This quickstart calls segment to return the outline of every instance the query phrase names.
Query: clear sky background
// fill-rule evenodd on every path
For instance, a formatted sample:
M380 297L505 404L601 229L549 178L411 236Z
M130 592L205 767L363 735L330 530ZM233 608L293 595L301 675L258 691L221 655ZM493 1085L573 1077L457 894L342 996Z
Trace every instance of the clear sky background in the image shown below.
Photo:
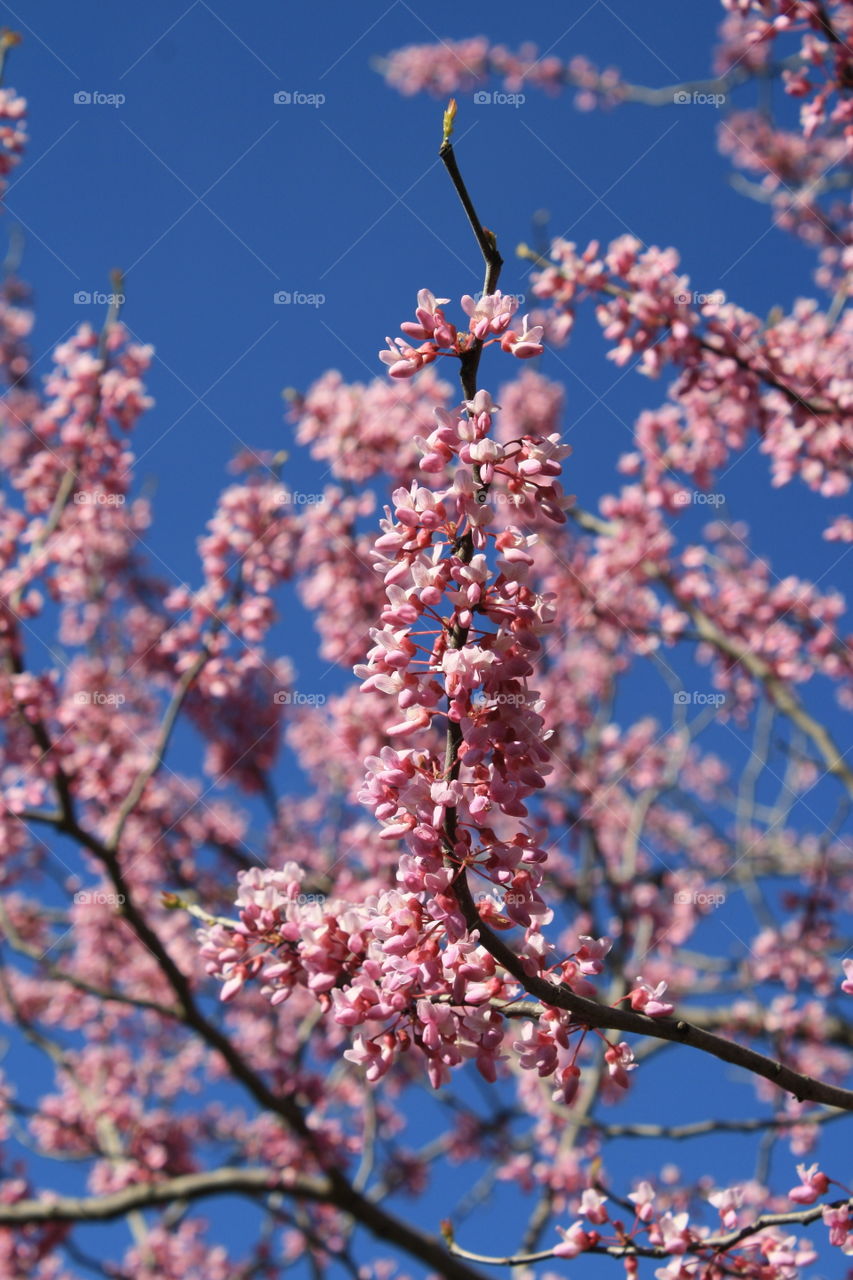
M419 287L455 299L482 286L480 257L437 154L443 104L425 96L402 99L372 69L370 60L402 45L483 33L514 48L526 39L564 59L581 52L600 64L619 66L629 80L657 86L710 74L709 51L722 8L715 2L608 0L522 7L506 0L475 6L436 0L431 5L255 0L234 7L221 0L149 0L145 5L22 0L19 6L0 5L0 23L24 32L24 44L12 52L6 81L29 99L31 143L24 164L13 174L4 217L24 231L22 274L36 289L38 371L47 372L52 348L84 318L99 327L105 308L75 301L75 295L107 291L112 267L125 271L125 324L157 350L148 385L157 404L136 429L137 487L153 494L155 520L145 543L167 582L200 582L195 547L239 448L292 449L286 476L296 488L323 485L323 470L295 450L282 413L282 388L304 388L332 366L354 381L381 375L377 352L412 312ZM460 95L456 151L484 222L496 231L506 262L501 287L516 294L528 291L526 267L512 252L519 241L532 240L536 211L550 211L549 231L583 243L631 232L650 245L676 245L697 292L717 290L761 315L811 293L812 255L770 224L768 209L733 192L714 142L721 115L711 104L578 113L569 92L556 100L530 90L522 107L476 105L471 94ZM619 483L613 469L639 410L662 402L665 389L612 366L589 311L570 347L546 355L541 370L567 385L567 436L575 448L568 488L588 507ZM784 572L816 577L835 557L818 536L828 507L800 486L773 493L766 484L767 461L755 450L722 483L729 515L757 527L757 548ZM694 1055L688 1065L692 1090L682 1096L651 1069L623 1114L629 1119L698 1118L697 1100L719 1080L722 1067ZM315 639L288 619L279 632L304 686L318 667ZM741 1143L726 1137L711 1145L707 1172L724 1182L728 1164L742 1174ZM513 1191L502 1192L500 1218L473 1247L509 1245ZM432 1227L459 1188L452 1179L427 1198L420 1220ZM323 296L322 305L274 303L278 291ZM623 1174L643 1171L648 1154L626 1146ZM279 92L324 96L322 105L274 102ZM74 101L79 94L123 96L121 104ZM578 1280L601 1271L592 1259L571 1268ZM680 1150L672 1156L695 1172L694 1156ZM708 509L686 515L699 529ZM330 693L346 678L324 675ZM513 373L502 360L494 383Z

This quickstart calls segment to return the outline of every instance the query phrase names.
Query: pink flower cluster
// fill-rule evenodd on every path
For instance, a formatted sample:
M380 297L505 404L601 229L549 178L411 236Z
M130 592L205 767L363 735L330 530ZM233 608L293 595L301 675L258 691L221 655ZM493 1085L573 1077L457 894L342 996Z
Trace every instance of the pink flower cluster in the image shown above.
M344 902L313 895L293 862L279 872L248 871L241 878L239 924L215 921L201 935L209 970L223 980L222 997L228 1001L252 978L275 1005L290 998L298 987L310 991L343 1027L358 1030L348 1057L364 1066L368 1080L377 1080L413 1045L424 1055L433 1084L441 1083L449 1069L470 1057L493 1080L507 1034L492 1000L517 995L517 983L499 976L491 956L469 937L452 888L459 867L468 866L485 888L476 896L480 914L494 929L524 929L521 952L533 972L547 973L554 959L541 931L551 915L537 891L545 852L538 844L528 805L551 770L542 701L529 684L541 634L553 619L553 604L529 585L537 537L497 518L527 502L551 528L564 519L565 500L557 478L567 449L557 437L525 436L499 444L491 430L496 407L482 391L455 413L436 410L436 428L418 442L426 477L453 472L452 482L436 490L417 484L396 489L373 554L386 594L367 663L361 665L362 697L392 697L399 711L383 734L393 742L369 758L361 798L381 821L384 842L405 842L397 877L401 888ZM580 1076L567 1015L549 1010L509 1042L522 1066L556 1078L558 1096L571 1102ZM586 995L595 991L588 979L602 971L610 941L582 937L573 957L558 965L560 979ZM606 1071L616 1086L626 1088L633 1058L627 1044L606 1046ZM435 726L458 725L458 768L450 768ZM654 1015L672 1008L658 1002L664 983L654 991L641 986L631 995Z
M727 16L722 20L714 61L718 75L738 80L766 73L778 40L792 51L783 64L781 49L777 56L786 93L802 102L800 122L808 139L822 126L844 128L850 125L848 93L853 83L853 56L850 39L853 23L846 0L818 4L813 0L721 0ZM535 88L555 96L567 88L576 88L576 105L582 109L616 105L627 100L656 101L652 91L626 83L615 68L601 69L579 54L566 61L550 53L541 56L536 45L527 41L515 52L480 36L459 40L443 39L432 44L406 46L390 53L380 66L388 83L406 96L425 91L440 97L481 88L492 77L500 77L507 91Z
M774 484L782 485L796 475L828 497L843 494L849 486L853 443L853 384L846 372L853 361L853 316L849 312L836 324L813 303L797 302L792 314L767 325L713 292L696 299L686 276L677 274L678 256L674 250L645 249L631 236L622 236L602 254L596 241L580 254L572 242L556 240L550 253L555 263L534 276L534 293L551 304L541 319L551 339L562 342L572 330L578 303L591 296L605 337L615 343L608 355L620 366L638 359L643 372L655 377L669 361L682 372L671 391L674 404L640 418L637 429L638 455L627 455L622 468L643 473L646 482L670 508L679 489L668 477L682 470L705 489L733 450L743 449L750 429L756 431L772 463Z
M369 759L363 798L383 824L383 838L407 842L398 877L410 893L424 895L455 946L467 933L451 886L463 867L492 887L481 899L480 914L500 928L518 924L526 930L523 951L534 969L544 969L547 949L539 929L551 917L537 890L544 855L527 820L529 797L543 788L551 768L542 702L529 685L541 633L553 620L552 602L529 586L536 538L509 524L495 531L491 491L496 484L524 492L546 519L561 520L563 499L555 478L567 450L557 438L523 438L502 446L490 433L495 408L488 393L480 390L459 415L437 412L438 428L419 444L425 454L420 467L428 475L458 463L451 486L435 491L416 484L396 490L376 547L376 567L384 576L388 600L366 664L357 668L365 690L377 690L393 698L399 711L386 732L392 739L416 742ZM565 1018L547 1016L538 1033L529 1025L517 1047L524 1064L547 1074L570 1065L554 1050L565 1049ZM453 757L423 736L437 718L446 723L455 745ZM573 1094L577 1073L564 1068L559 1083Z
M551 54L541 56L535 44L526 41L516 52L501 45L491 45L487 38L481 36L463 40L443 40L435 44L413 45L396 50L387 56L383 70L389 84L405 95L426 91L441 97L478 88L493 76L500 77L507 91L516 92L532 86L551 94L561 93L567 86L577 88L577 105L584 110L599 104L613 105L621 101L619 72L611 68L601 71L585 57L577 54L567 61Z
M297 423L296 438L298 443L310 446L312 457L328 464L336 480L361 484L378 474L389 475L401 482L416 468L418 455L412 440L414 434L430 429L434 408L445 408L451 400L452 388L428 370L414 382L396 380L391 385L382 377L365 384L345 383L339 373L331 371L314 383L303 396L293 396L289 417Z
M25 385L26 352L17 341L4 350L11 362L2 372L15 383L0 411L0 463L12 488L21 494L22 511L0 503L0 594L26 617L33 618L44 606L40 583L61 606L60 634L65 643L83 643L90 638L131 575L136 540L149 523L148 500L128 498L133 455L125 438L150 403L141 381L151 359L151 349L132 342L121 325L115 324L105 338L103 354L98 349L99 339L86 324L54 351L55 364L45 383L46 400ZM106 584L97 602L91 598L94 579Z
M580 1218L567 1229L557 1226L560 1242L552 1250L553 1257L574 1258L591 1249L630 1242L646 1244L663 1251L669 1260L654 1272L656 1280L696 1280L701 1275L715 1278L730 1274L749 1280L796 1280L802 1269L815 1261L818 1255L812 1244L775 1226L761 1228L725 1247L719 1246L717 1233L701 1222L692 1221L690 1198L682 1192L674 1194L643 1180L625 1198L633 1207L633 1220L630 1224L611 1216L607 1196L589 1186L575 1202ZM761 1204L767 1191L754 1183L709 1190L706 1183L700 1186L700 1201L696 1206L701 1213L703 1198L719 1212L722 1233L735 1232L747 1222L743 1209ZM830 1243L850 1251L848 1206L826 1206L822 1216L830 1232ZM818 1193L808 1180L825 1185L825 1176L801 1165L797 1167L806 1184L807 1195L790 1197L802 1204L812 1204ZM638 1276L638 1258L630 1256L625 1258L627 1276Z
M782 74L786 92L793 97L802 100L801 123L808 139L824 124L849 127L850 117L848 93L853 83L853 54L850 43L853 21L849 5L842 0L824 4L808 0L722 0L723 7L738 21L734 23L729 19L722 28L726 50L721 60L731 65L743 57L767 59L774 42L782 37L795 36L796 52L792 65L784 67Z
M379 359L388 366L390 375L396 378L409 378L441 355L461 356L472 349L475 343L487 345L499 340L502 350L522 359L535 357L542 353L542 327L528 328L528 317L524 315L520 332L510 328L512 317L518 309L518 299L511 295L503 295L499 290L476 299L467 294L462 297L461 306L469 318L468 330L460 334L456 326L448 321L442 308L450 299L436 298L429 290L423 289L418 292L417 322L406 322L400 326L407 338L421 342L417 348L403 339L387 338L388 348L380 353Z
M290 998L297 986L309 991L343 1028L360 1029L344 1056L364 1067L367 1081L375 1082L386 1074L401 1053L415 1046L423 1056L434 1087L448 1080L449 1069L472 1057L485 1077L493 1081L503 1039L503 1019L489 1004L494 997L512 998L513 988L497 975L491 957L471 941L459 940L451 947L441 947L435 912L412 894L393 889L361 902L346 903L310 892L305 871L289 862L278 873L253 869L240 875L238 924L214 923L200 932L208 970L222 979L221 999L230 1001L249 979L259 978L262 992L275 1006Z

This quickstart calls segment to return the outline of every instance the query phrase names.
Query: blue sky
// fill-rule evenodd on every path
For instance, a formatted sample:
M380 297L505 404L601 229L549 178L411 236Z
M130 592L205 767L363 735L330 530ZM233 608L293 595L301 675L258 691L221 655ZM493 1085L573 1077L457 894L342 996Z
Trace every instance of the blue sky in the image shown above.
M641 82L657 84L706 73L717 5L689 6L662 0L637 20L634 5L593 3L572 21L540 6L522 21L515 6L501 1L463 23L459 6L439 1L425 17L403 0L371 7L336 5L324 15L296 4L252 3L236 11L210 3L70 7L46 0L35 15L0 5L3 21L25 32L7 78L31 99L31 144L26 164L14 177L7 205L26 235L22 273L34 284L39 314L34 346L44 367L55 342L84 317L99 325L104 308L75 304L75 295L108 290L111 267L126 272L125 322L158 353L148 382L157 404L137 433L138 482L154 492L157 524L147 541L171 581L197 577L193 538L209 515L229 459L239 447L278 448L290 442L279 393L286 386L305 387L330 366L358 380L381 372L375 353L411 312L419 286L454 298L481 286L481 269L468 229L437 156L442 105L424 96L402 100L370 67L371 58L407 43L483 32L514 47L527 37L564 58L581 51ZM475 106L471 94L461 97L457 150L484 220L496 230L507 261L502 282L506 291L525 292L527 269L512 253L519 240L530 240L535 212L549 210L551 230L583 242L631 231L650 244L677 245L697 291L721 288L759 314L809 289L810 255L770 227L766 208L733 193L713 144L720 113L711 105L579 114L570 100L530 93L523 108ZM613 459L626 447L635 413L663 393L607 363L592 319L569 348L551 356L542 369L566 380L570 437L582 462L572 482L585 501L611 484ZM729 500L755 501L751 465L732 473ZM802 554L801 530L789 534L779 522L771 548L779 557ZM322 305L274 305L281 290L323 297ZM321 106L274 103L280 91L325 97ZM79 93L125 98L120 105L74 102ZM294 454L291 475L306 464Z
M38 6L0 6L0 22L25 34L11 56L7 80L30 100L30 147L8 193L6 223L19 223L25 237L21 275L34 286L37 308L34 350L45 373L53 346L84 318L99 326L104 308L74 298L107 290L112 267L125 271L125 323L157 352L148 384L157 404L136 429L137 487L153 494L155 521L145 544L166 581L199 583L195 546L238 448L291 449L288 478L305 488L323 471L293 448L280 397L283 387L305 388L331 366L360 381L381 374L376 352L410 315L420 286L453 299L481 287L481 265L468 227L437 156L443 103L421 96L405 100L386 87L370 60L404 44L483 33L516 48L525 38L565 59L579 52L652 86L707 75L719 4L665 0L639 7L630 0L521 8L504 0L475 8L438 0L423 10L407 3L305 5L265 0L230 7L222 0L114 5L43 0ZM522 107L480 106L461 94L456 151L483 220L496 231L506 262L501 286L508 292L526 292L526 268L512 253L517 242L531 239L536 211L550 211L549 230L580 242L632 232L647 243L680 248L683 267L700 293L718 289L759 315L811 292L812 255L770 225L767 207L746 200L727 185L728 165L714 150L719 111L708 105L579 114L568 95L553 100L531 91ZM618 483L613 469L639 410L660 403L665 391L606 362L597 326L587 316L570 347L544 357L543 372L566 382L568 436L575 449L570 487L587 506ZM728 512L758 528L757 547L787 572L808 576L827 559L816 500L802 488L773 493L763 482L767 462L756 452L725 479ZM290 652L302 674L316 664L315 644L307 631ZM648 1092L631 1103L637 1119L656 1109L664 1095L650 1072ZM696 1079L713 1086L718 1064L691 1062ZM323 298L319 304L274 302L279 291ZM725 1177L726 1147L719 1141L712 1173ZM289 647L297 628L283 629ZM503 361L494 380L509 376Z

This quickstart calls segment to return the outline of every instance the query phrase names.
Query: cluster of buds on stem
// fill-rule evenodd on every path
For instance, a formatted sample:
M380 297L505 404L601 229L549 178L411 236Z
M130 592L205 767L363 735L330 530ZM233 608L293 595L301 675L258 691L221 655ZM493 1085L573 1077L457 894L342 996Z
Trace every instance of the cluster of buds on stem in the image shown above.
M540 341L543 331L541 327L528 328L528 316L523 316L520 332L510 327L512 319L519 306L518 299L510 295L503 295L499 290L476 299L469 295L462 296L461 305L469 319L468 330L460 333L456 326L447 320L443 307L450 299L436 297L426 288L419 291L415 322L405 322L400 326L407 339L387 337L388 348L379 354L380 360L389 367L390 376L398 378L409 378L441 355L463 356L477 342L487 345L499 341L502 350L522 359L538 356L544 351ZM421 343L415 348L408 339Z

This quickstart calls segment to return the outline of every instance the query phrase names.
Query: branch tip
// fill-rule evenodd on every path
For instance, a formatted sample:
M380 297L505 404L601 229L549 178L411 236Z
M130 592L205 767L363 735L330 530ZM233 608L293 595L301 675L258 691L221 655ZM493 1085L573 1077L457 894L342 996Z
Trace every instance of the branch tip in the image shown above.
M454 123L458 108L457 102L455 98L451 98L444 113L443 120L443 132L442 147L446 146L450 144L450 140L454 129Z

